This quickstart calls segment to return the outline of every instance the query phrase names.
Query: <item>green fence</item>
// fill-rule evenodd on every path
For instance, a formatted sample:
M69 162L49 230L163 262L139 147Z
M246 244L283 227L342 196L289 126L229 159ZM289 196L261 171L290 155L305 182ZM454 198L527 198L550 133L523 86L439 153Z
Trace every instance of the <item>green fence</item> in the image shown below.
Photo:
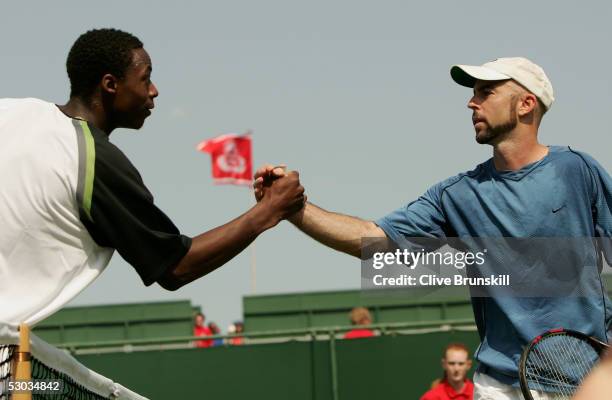
M351 309L357 306L367 307L372 313L373 321L377 323L400 322L409 322L462 319L467 318L473 319L473 313L468 292L465 288L448 288L441 291L432 291L426 288L413 288L401 290L382 290L368 291L354 290L247 296L243 297L243 309L246 331L260 331L282 329L302 329L313 327L344 325L349 323L348 316ZM602 275L604 284L612 298L612 275Z
M440 362L442 349L450 342L464 342L473 352L478 342L477 334L472 330L451 329L447 327L432 327L415 330L408 334L400 329L386 329L387 334L373 338L350 340L329 339L325 340L296 339L278 343L167 350L134 351L130 353L82 354L77 356L85 365L152 399L206 398L211 397L226 399L330 400L417 399L441 373Z
M300 329L349 324L349 310L359 305L370 309L374 323L434 321L456 319L473 318L471 305L467 291L463 290L445 291L443 297L438 293L431 293L424 290L412 289L414 290L388 290L362 291L356 290L249 296L243 297L243 310L246 331L260 331L280 329Z
M355 290L248 296L243 298L243 309L246 332L272 331L286 329L306 329L314 327L339 326L348 324L348 314L354 306L363 306L369 308L372 314L374 323L424 322L464 319L474 319L468 293L460 288L454 291L446 290L439 294L417 289L365 291ZM75 307L65 308L37 325L34 330L36 334L52 344L174 337L191 335L193 327L193 315L200 309L186 300L178 301ZM605 287L612 288L612 275L603 275Z
M193 316L195 311L189 300L176 301L92 306L70 307L63 309L37 325L34 329L34 333L49 343L58 344L73 342L96 342L112 340L120 340L190 336L193 331Z

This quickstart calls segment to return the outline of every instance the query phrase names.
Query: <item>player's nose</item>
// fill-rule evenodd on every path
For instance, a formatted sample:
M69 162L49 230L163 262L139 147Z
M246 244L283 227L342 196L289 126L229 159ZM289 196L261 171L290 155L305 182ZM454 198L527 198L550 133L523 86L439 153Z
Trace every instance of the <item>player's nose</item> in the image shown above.
M159 96L159 92L155 84L153 83L152 82L149 88L149 97L154 98L158 97Z
M478 107L478 104L476 102L475 96L472 96L468 102L467 105L468 108L474 110Z

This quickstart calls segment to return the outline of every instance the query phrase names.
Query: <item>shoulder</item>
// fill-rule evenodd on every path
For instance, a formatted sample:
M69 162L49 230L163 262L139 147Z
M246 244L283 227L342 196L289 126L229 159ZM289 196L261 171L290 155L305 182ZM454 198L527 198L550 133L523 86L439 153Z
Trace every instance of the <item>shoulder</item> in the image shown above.
M38 99L32 98L0 98L0 120L5 121L11 121L15 124L26 124L27 126L38 125L54 125L59 109L52 103Z
M370 337L374 336L374 332L368 329L353 329L345 334L344 337L348 339L353 338L359 338Z
M48 107L54 104L43 100L34 98L0 98L0 109L19 108L25 108Z
M55 154L64 158L67 154L74 156L76 152L77 135L75 135L75 126L70 118L63 114L57 106L53 103L34 98L1 98L0 103L0 134L12 136L18 131L21 145L29 145L28 154L38 157L38 152L43 152L51 157Z
M87 130L86 135L90 134L93 141L94 141L96 153L101 152L102 155L108 156L118 160L127 162L131 164L131 163L125 154L115 145L110 141L108 136L102 131L91 124L83 122L83 128Z
M59 178L65 182L66 178L71 180L70 187L76 180L76 170L78 165L77 138L74 127L70 119L63 114L55 104L34 98L1 98L0 103L0 140L2 144L3 156L17 157L22 162L27 163L27 170L36 175L38 181L42 183L50 183L49 178ZM15 163L12 168L18 168Z
M555 166L563 168L567 175L572 176L579 174L593 178L602 177L607 177L608 174L604 167L593 157L588 153L574 149L568 146L550 146L552 162L554 162Z
M423 395L420 399L421 400L440 400L444 398L443 395L443 385L441 384L436 385L436 386L425 393Z
M0 98L0 120L5 121L12 121L15 123L26 124L27 126L40 125L46 126L49 125L55 125L57 121L63 119L58 117L59 110L55 104L35 98Z
M583 151L578 150L573 148L569 146L549 146L550 154L553 161L560 163L567 163L581 166L590 167L596 166L600 168L600 164L589 154Z
M94 143L95 163L97 168L101 173L115 175L119 174L138 181L142 181L140 174L136 168L122 150L112 143L106 134L90 124L86 124Z
M592 170L594 169L597 170L605 170L601 164L593 157L589 154L588 153L572 149L568 147L569 151L571 152L580 158L586 165L588 167Z
M474 169L459 173L444 180L437 183L428 190L429 193L437 197L441 197L446 192L452 190L461 190L462 185L472 180L477 179L481 176L487 173L491 159L477 165Z

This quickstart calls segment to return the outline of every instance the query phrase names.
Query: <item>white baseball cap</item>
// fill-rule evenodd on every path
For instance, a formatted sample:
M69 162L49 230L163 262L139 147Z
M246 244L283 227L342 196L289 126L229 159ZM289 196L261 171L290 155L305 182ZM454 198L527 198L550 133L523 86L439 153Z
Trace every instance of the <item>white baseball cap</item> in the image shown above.
M543 103L547 110L551 107L554 100L554 95L552 85L542 68L524 57L510 57L506 58L499 58L479 66L459 65L452 65L450 73L453 80L460 85L472 88L477 80L490 81L506 80L511 79L515 81L532 93Z

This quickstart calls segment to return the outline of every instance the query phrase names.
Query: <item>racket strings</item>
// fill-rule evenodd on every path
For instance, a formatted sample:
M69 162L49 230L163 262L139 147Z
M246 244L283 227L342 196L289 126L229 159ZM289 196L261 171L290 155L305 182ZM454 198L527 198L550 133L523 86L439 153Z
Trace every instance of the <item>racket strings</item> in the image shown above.
M545 392L548 399L568 399L573 395L584 378L592 368L599 358L595 349L588 343L572 336L560 334L544 338L534 346L528 356L525 366L525 376L529 384L529 388L538 392Z
M572 394L576 389L580 383L581 377L585 375L588 370L585 361L578 356L580 349L576 341L567 341L567 343L563 343L559 342L549 346L549 352L543 352L545 356L544 360L550 367L553 382L545 382L558 392L568 395Z
M537 364L530 369L529 379L535 384L529 386L539 392L555 392L555 398L561 399L567 398L567 394L571 392L566 378L561 372L558 365L557 358L552 355L560 352L553 346L549 346L548 351L538 351L534 353L534 360Z

